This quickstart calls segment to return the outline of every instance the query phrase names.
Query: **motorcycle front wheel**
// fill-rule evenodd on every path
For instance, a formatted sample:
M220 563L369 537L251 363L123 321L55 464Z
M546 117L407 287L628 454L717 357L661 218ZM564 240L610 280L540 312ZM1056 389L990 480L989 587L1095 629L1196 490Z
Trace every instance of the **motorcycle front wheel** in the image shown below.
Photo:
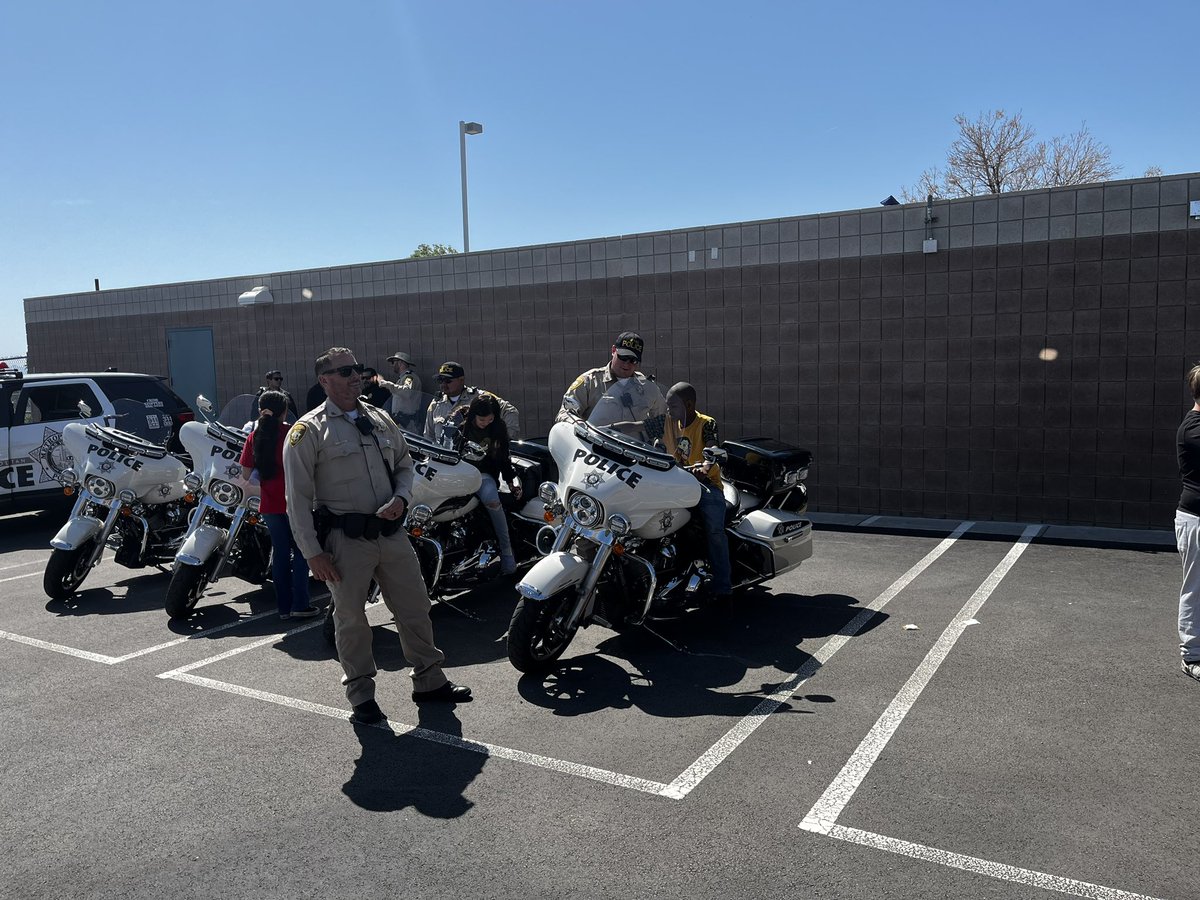
M196 606L207 583L205 567L181 564L177 564L173 572L166 594L165 608L169 617L173 619L187 618Z
M43 584L45 593L52 599L63 600L75 592L85 579L91 568L89 560L95 548L96 539L92 538L72 550L53 549L46 567Z
M546 600L533 601L524 597L518 601L509 626L507 645L509 660L517 670L527 674L545 674L563 653L573 638L577 629L564 630L565 619L569 616L575 596L575 589L571 587Z

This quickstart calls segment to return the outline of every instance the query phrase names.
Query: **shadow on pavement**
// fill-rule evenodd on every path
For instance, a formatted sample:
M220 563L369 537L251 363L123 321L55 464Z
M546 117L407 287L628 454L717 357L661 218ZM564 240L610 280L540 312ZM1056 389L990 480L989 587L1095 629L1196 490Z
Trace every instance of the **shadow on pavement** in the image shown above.
M362 753L342 790L351 801L363 809L379 812L392 812L410 807L427 817L449 819L464 815L474 804L464 796L466 790L482 770L488 758L483 753L450 747L445 744L404 734L397 736L385 728L353 726L362 747ZM462 726L452 706L418 705L418 726L426 730L461 738Z
M811 641L814 652L828 637L841 633L861 611L856 598L832 593L806 597L761 591L745 597L728 618L699 611L671 623L659 623L607 638L591 653L564 657L546 677L522 676L517 687L524 700L553 711L556 716L577 716L604 709L636 707L655 717L672 718L715 715L738 718L748 715L787 679L779 673L795 673L813 658L801 645ZM751 671L770 667L774 678L755 687L734 692L718 690L743 682ZM860 633L873 629L888 617L879 612ZM635 669L634 675L606 656L625 660ZM829 703L835 699L826 695L813 695L808 702ZM800 713L810 713L786 702L780 709Z

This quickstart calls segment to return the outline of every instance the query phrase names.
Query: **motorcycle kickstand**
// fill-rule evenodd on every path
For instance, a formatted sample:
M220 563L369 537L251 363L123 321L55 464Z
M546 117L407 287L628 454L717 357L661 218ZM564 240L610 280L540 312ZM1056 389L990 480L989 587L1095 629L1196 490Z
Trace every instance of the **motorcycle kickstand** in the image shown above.
M474 614L457 606L443 598L435 598L431 601L437 605L444 605L454 610L469 619L480 622L484 621L481 617Z
M714 653L690 650L684 646L674 642L656 631L647 624L644 621L640 627L669 646L674 650L685 655L723 659L731 659L750 665L749 661L728 653Z

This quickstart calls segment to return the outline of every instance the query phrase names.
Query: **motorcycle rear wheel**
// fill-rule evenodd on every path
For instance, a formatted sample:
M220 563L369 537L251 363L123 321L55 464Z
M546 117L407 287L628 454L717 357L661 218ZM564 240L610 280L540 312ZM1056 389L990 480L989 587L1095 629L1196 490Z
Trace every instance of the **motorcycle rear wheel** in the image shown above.
M567 589L545 601L533 601L523 597L518 601L509 626L507 645L509 660L517 670L527 674L543 674L548 672L570 643L577 630L573 628L564 633L557 626L557 621L569 613L571 604L575 597L575 589Z
M46 566L43 585L45 593L52 599L63 600L72 595L84 581L91 568L88 562L95 548L95 537L71 550L53 549Z
M169 617L173 619L181 619L189 617L199 600L207 583L205 567L181 564L177 564L173 573L166 593L165 608Z

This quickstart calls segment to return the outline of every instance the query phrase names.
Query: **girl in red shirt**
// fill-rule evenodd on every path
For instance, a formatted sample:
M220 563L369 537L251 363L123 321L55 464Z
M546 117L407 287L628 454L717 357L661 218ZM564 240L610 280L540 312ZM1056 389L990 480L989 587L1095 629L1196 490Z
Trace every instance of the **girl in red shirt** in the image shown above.
M308 566L292 535L286 511L283 458L283 439L287 430L284 420L287 412L287 398L282 392L269 390L259 396L259 415L254 429L247 441L240 458L243 469L251 470L251 481L257 476L261 492L260 510L266 523L272 543L272 577L280 618L285 620L318 616L321 611L310 604Z

